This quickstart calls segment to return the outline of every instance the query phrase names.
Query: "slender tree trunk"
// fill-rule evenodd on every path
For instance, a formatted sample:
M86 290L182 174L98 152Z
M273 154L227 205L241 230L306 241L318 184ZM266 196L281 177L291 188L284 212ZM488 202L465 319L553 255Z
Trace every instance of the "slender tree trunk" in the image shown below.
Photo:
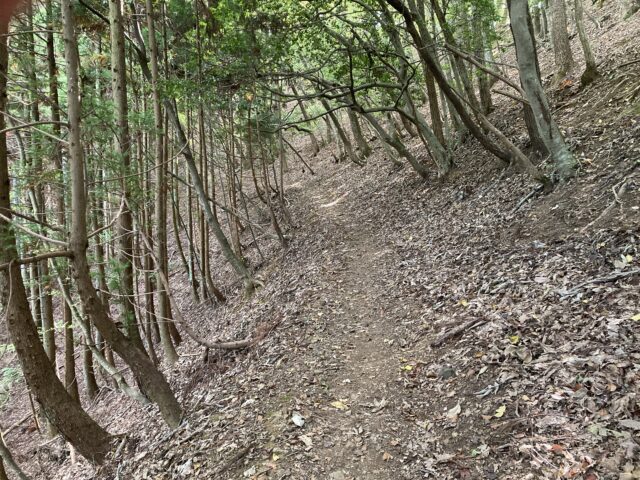
M0 433L0 480L9 480L4 466L5 462L11 469L16 477L20 480L29 480L29 478L18 465L10 451L4 442L4 440Z
M583 4L582 0L574 0L576 25L585 59L586 68L581 77L581 83L583 87L593 82L597 78L599 74L596 63L596 60L592 50L590 44L584 25L584 17Z
M481 128L474 122L466 108L458 96L447 82L445 77L437 62L429 51L415 25L413 13L403 4L402 0L387 0L387 3L403 15L409 32L422 59L433 74L436 81L456 110L464 124L487 150L508 163L516 163L533 178L548 187L549 181L529 160L526 156L493 125L489 121L483 114L477 112L476 117L480 123ZM494 142L484 133L483 129L494 134L502 146Z
M201 177L198 172L197 166L174 101L165 98L163 102L165 109L174 128L183 157L187 164L201 207L204 211L208 223L221 248L223 255L238 275L244 280L246 293L251 293L256 285L251 273L242 260L233 251L212 209ZM138 52L138 58L143 74L151 82L151 73L145 51L141 49ZM141 46L144 43L139 38Z
M438 103L438 95L432 75L428 74L427 88L432 122L433 131L423 117L421 112L416 107L408 88L404 91L404 98L409 111L418 130L418 134L429 151L438 168L439 176L445 175L450 171L453 165L450 154L446 150L446 145L440 109ZM399 79L402 84L408 84L406 66L409 62L406 57L404 47L390 12L385 3L380 1L386 21L388 34L397 54L401 59L402 65L399 71ZM401 114L402 118L406 120L406 115ZM434 101L430 100L433 94Z
M332 144L334 141L333 128L331 127L331 123L328 117L323 117L323 120L325 124L326 130L326 145Z
M543 41L546 41L549 35L549 25L548 16L549 4L549 0L542 0L539 5L540 5L541 23L541 36Z
M639 11L640 11L640 0L628 0L627 3L627 10L624 16L625 20L629 18L635 14Z
M155 125L154 139L156 163L156 226L157 230L156 243L156 254L159 264L155 266L168 278L167 229L167 182L165 178L168 166L165 161L163 119L163 115L158 87L159 79L159 59L154 16L154 7L153 0L146 0L146 13L150 59L154 117ZM167 293L163 286L159 286L158 293L158 325L160 337L166 361L171 365L177 361L178 357L168 329L168 322L172 322L171 310Z
M115 351L130 367L134 376L145 394L157 404L164 419L170 427L174 428L179 425L182 413L181 409L166 380L153 364L149 357L128 338L121 333L109 317L93 286L87 256L87 229L85 180L83 151L81 140L80 122L81 114L78 75L79 63L73 16L69 0L62 0L68 95L69 145L72 199L72 223L70 245L73 255L74 274L78 291L86 312L102 335Z
M311 142L313 150L313 155L317 155L319 153L320 149L319 143L316 137L313 132L309 132L309 138ZM298 99L298 104L304 120L308 123L310 118L308 114L303 100ZM297 90L293 82L290 87L293 94L297 96L298 94Z
M325 99L320 99L323 106L328 113L328 116L334 127L343 145L350 160L354 163L358 165L362 165L355 152L353 148L352 144L341 125L339 120L336 115L335 112L331 111L331 107Z
M397 134L389 134L372 114L368 113L362 113L363 116L377 132L384 142L388 144L395 149L400 156L405 158L419 175L424 179L428 179L428 168L420 162L406 147L403 142L399 139Z
M361 159L366 160L370 156L371 152L371 148L364 137L356 112L351 109L347 109L349 119L353 136L357 143Z
M128 120L128 106L126 72L126 60L124 48L124 29L121 8L121 0L109 0L109 14L111 38L111 47L112 91L117 123L115 140L116 150L122 162L122 176L126 177L130 172L131 162L131 143ZM129 191L128 180L124 178L121 184L125 204L122 210L118 225L118 235L120 243L120 250L119 261L122 266L120 285L122 300L123 318L127 334L132 341L140 350L144 351L137 320L135 308L133 258L133 219L129 204L131 199Z
M566 179L572 176L575 172L576 162L551 114L549 105L540 80L534 36L529 14L527 0L508 0L508 5L511 22L511 27L516 47L516 52L521 81L524 90L529 101L537 129L549 153L550 153L561 178Z

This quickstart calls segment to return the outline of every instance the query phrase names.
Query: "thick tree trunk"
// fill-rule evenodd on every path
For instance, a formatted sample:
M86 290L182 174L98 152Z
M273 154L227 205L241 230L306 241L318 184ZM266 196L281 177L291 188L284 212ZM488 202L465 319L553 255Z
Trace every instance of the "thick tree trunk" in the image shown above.
M508 5L511 22L511 27L516 47L517 58L521 81L524 90L529 101L537 129L545 145L553 160L560 177L565 180L575 173L576 162L551 114L549 105L540 80L537 64L537 56L534 37L529 15L527 0L508 0Z
M570 74L574 67L574 59L570 44L568 32L565 0L551 0L552 4L552 39L555 61L556 70L554 82L559 84Z
M10 265L0 273L0 293L5 310L6 323L27 384L38 400L47 418L69 442L73 444L84 457L96 463L102 463L110 447L109 435L85 413L78 403L73 401L57 377L52 365L41 343L30 309L20 271L15 235L10 223L0 219L0 237L5 240L0 248L0 262ZM5 216L11 219L10 185L6 139L6 134L0 134L0 211ZM0 112L6 112L6 83L8 67L7 37L8 25L0 22ZM5 129L5 117L0 113L0 131Z

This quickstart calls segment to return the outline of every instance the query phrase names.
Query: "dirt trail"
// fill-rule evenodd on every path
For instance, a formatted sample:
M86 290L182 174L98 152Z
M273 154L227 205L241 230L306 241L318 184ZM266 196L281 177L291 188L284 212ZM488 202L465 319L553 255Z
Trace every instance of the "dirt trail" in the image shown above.
M398 442L396 438L401 427L398 414L401 406L395 394L401 364L402 352L392 337L395 326L386 313L406 309L385 287L385 275L382 267L393 252L377 232L376 228L360 217L347 193L325 189L317 193L310 192L308 203L316 220L323 223L330 234L327 247L336 257L339 267L325 270L318 283L331 286L324 294L332 300L320 310L319 315L328 315L327 328L334 333L326 339L331 342L331 349L339 355L340 365L327 381L328 387L326 398L312 417L322 426L323 438L316 451L320 465L325 465L320 477L334 480L361 478L386 480L401 478L393 455L389 452Z

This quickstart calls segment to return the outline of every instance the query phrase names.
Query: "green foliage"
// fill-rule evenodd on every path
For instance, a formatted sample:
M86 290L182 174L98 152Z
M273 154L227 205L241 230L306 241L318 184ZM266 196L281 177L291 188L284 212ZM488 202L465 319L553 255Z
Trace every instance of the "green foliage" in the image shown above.
M19 368L13 367L4 367L0 369L0 407L3 407L11 396L11 391L14 385L22 379L22 372ZM0 345L0 350L5 350L10 346L6 345Z

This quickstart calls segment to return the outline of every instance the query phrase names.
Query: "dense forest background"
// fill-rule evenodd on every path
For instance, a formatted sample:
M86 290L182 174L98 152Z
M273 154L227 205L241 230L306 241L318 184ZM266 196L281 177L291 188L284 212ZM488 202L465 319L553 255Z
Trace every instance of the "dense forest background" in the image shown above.
M640 478L637 437L640 313L638 289L640 121L640 3L636 0L473 0L34 0L0 5L0 290L3 320L0 330L0 478L377 478Z

